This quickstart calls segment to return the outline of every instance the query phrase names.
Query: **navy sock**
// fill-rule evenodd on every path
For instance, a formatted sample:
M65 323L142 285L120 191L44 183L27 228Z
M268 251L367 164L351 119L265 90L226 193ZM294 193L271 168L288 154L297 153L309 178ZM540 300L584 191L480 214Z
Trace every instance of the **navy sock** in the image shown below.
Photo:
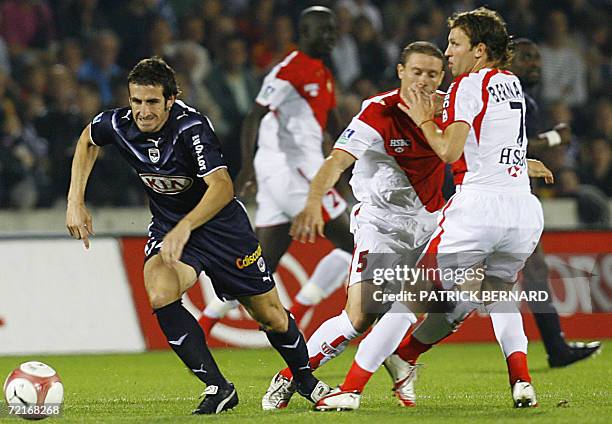
M313 391L318 381L312 374L312 369L310 369L308 352L305 340L302 334L298 328L292 315L287 312L289 322L288 329L286 333L281 333L270 331L265 332L268 339L271 344L279 353L283 358L293 374L293 378L300 393L308 395Z
M172 303L154 310L160 326L168 341L169 345L190 370L203 382L208 385L226 386L227 382L221 373L207 346L203 330L190 312L184 308L180 299Z

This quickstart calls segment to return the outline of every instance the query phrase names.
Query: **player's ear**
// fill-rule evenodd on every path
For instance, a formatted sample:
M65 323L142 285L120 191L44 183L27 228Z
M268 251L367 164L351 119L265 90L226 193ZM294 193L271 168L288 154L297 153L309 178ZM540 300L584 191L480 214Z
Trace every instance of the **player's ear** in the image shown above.
M405 70L404 64L398 63L396 67L398 77L400 80L403 79L404 74Z
M486 46L485 44L481 42L482 43L478 43L475 48L475 57L478 59L485 56L486 52Z
M166 105L165 109L166 111L170 110L170 109L173 105L176 100L176 96L170 96L166 101Z

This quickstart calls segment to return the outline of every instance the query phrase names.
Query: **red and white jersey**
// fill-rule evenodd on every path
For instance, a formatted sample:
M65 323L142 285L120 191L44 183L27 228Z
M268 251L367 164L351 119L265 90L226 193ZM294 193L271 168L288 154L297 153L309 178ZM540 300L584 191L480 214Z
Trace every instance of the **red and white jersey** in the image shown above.
M333 78L331 72L320 59L315 59L300 51L293 51L265 77L262 87L256 99L257 104L268 107L278 123L277 139L265 135L269 128L260 129L258 141L259 146L258 155L265 155L280 149L285 155L287 162L292 168L297 169L309 179L315 175L324 159L322 150L323 132L326 126L329 112L336 104Z
M525 122L525 101L522 88L518 78L509 71L485 68L477 72L458 76L451 85L445 97L442 124L443 129L455 122L464 121L471 126L461 158L452 165L456 185L470 186L484 190L504 192L530 192L530 185L527 170L527 136Z
M355 196L359 202L375 208L390 217L401 216L432 215L445 204L442 192L444 176L444 165L426 141L422 132L407 115L397 107L401 101L398 89L373 97L363 102L361 111L352 120L347 128L335 144L334 148L347 152L357 158L350 183Z

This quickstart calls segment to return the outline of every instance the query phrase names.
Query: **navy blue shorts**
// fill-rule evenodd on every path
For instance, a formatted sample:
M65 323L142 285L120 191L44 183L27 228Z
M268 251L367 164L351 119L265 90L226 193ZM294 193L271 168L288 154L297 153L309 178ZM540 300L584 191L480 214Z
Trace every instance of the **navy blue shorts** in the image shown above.
M193 267L198 275L204 270L212 282L213 288L220 299L229 300L245 296L251 296L265 293L273 289L275 285L272 275L263 257L261 247L253 231L247 213L237 200L233 200L211 220L193 231L184 249L180 261ZM175 225L154 217L149 228L149 238L145 249L146 261L159 252L163 238Z

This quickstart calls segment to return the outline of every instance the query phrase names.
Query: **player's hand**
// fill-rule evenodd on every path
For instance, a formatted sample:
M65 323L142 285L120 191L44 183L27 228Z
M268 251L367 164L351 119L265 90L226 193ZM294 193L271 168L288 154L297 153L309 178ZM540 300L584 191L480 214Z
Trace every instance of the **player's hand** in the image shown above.
M438 90L437 89L432 97L432 99L434 107L434 115L437 116L441 116L443 112L444 108L444 99L446 95L446 93L442 91Z
M554 184L554 176L552 172L540 161L532 159L527 160L528 166L528 176L534 178L544 178L546 184Z
M90 248L89 238L90 235L95 235L93 228L92 217L84 203L80 202L74 202L68 201L66 216L66 226L72 238L83 240L86 249Z
M436 93L430 94L415 86L412 86L400 92L401 99L407 104L398 103L398 107L413 120L414 123L419 126L426 121L433 119L435 107L434 97Z
M162 246L160 252L163 262L167 265L171 267L175 266L179 261L182 255L183 250L191 234L191 229L189 223L180 221L171 231L167 233L163 240Z
M237 176L234 183L236 195L242 198L248 197L253 195L257 192L257 187L254 170L252 165L245 165L242 169Z
M315 205L307 205L305 209L294 219L289 232L293 239L303 243L307 242L314 243L317 235L324 237L324 226L325 224L323 218L320 204Z

